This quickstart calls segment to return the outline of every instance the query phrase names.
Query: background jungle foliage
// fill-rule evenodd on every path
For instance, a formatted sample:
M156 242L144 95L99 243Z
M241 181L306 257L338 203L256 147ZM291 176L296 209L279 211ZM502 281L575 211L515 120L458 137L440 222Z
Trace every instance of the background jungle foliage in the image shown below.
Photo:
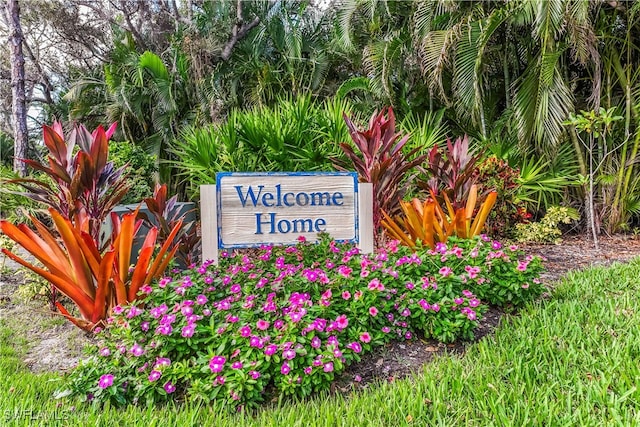
M67 123L80 122L91 128L118 120L117 139L153 154L158 173L144 165L144 176L168 183L172 193L183 199L197 196L197 184L209 182L215 170L330 170L332 157L341 156L337 143L349 141L341 111L366 128L364 120L387 104L393 106L402 130L412 134L406 150L422 147L425 154L431 146L468 133L472 146L486 158L477 173L497 179L500 203L488 225L497 230L531 216L539 220L551 206L562 205L577 209L594 233L624 231L637 226L640 209L640 176L637 162L640 146L640 3L633 1L536 0L491 1L289 0L150 1L54 0L20 2L20 20L24 34L25 83L30 117L30 156L36 156L41 124L60 119ZM12 149L9 45L3 45L0 63L0 162L10 168ZM9 14L0 14L0 35L9 37Z

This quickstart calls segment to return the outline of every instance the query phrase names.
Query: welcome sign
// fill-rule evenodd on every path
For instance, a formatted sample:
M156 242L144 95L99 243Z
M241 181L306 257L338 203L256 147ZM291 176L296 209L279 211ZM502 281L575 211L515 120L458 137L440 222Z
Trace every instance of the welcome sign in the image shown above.
M338 241L361 243L365 234L370 234L367 216L371 217L370 201L371 185L358 183L357 174L348 172L326 173L301 172L295 173L223 173L216 173L216 186L201 186L203 258L217 260L217 251L221 249L258 246L265 244L296 244L300 235L311 241L316 241L318 233L325 232Z

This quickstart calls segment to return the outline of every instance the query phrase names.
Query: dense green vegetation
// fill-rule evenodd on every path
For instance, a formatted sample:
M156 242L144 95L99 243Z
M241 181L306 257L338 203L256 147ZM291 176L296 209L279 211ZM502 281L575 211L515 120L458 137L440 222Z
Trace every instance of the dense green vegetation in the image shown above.
M99 123L120 122L116 139L139 145L158 157L159 178L183 199L194 194L199 180L188 181L204 167L251 170L280 168L292 169L291 160L302 160L293 166L324 170L328 164L326 157L337 151L330 144L347 141L344 132L325 132L328 126L337 130L342 125L337 108L305 141L290 133L306 127L311 115L286 116L285 126L271 121L285 103L305 99L314 117L322 104L345 107L348 100L351 113L364 119L387 104L393 106L400 122L409 119L408 132L424 135L421 125L439 113L438 130L419 142L428 145L468 133L473 145L505 161L519 172L523 187L544 192L525 199L528 211L539 219L550 206L561 204L579 209L584 225L591 225L595 233L631 230L637 225L640 211L640 184L637 159L640 143L638 128L640 2L532 1L390 1L340 0L324 5L306 0L253 1L240 3L229 0L200 3L184 1L175 8L160 7L135 10L122 5L112 11L123 23L106 22L99 12L91 22L56 3L49 8L34 5L24 8L25 21L56 26L55 15L65 13L87 40L100 39L100 61L70 66L56 78L62 83L54 89L43 111L43 122L79 120L94 129ZM196 142L203 153L227 153L221 159L182 157ZM248 123L262 123L260 132L278 134L266 137L249 133ZM102 38L92 30L99 27L107 31ZM10 149L2 149L2 158L10 157ZM84 12L100 10L97 4ZM284 151L295 157L285 160Z

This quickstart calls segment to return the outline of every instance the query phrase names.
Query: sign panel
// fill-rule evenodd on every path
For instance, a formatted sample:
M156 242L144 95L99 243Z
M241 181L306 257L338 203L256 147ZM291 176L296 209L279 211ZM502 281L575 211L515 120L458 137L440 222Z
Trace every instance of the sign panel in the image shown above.
M303 236L310 241L316 240L318 232L328 232L334 240L357 242L359 233L358 208L358 182L356 173L343 172L333 173L313 173L309 172L289 173L223 173L216 173L216 195L218 248L250 247L265 244L295 244L299 236Z

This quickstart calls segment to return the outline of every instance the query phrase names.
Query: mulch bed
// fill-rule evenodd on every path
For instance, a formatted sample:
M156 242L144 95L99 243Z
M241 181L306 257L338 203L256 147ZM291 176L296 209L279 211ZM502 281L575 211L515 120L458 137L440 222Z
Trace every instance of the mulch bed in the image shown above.
M430 362L436 356L444 354L462 354L469 345L489 334L497 327L505 316L514 316L518 313L507 314L497 308L491 308L481 320L473 342L461 341L446 345L433 340L416 339L409 341L392 342L380 349L364 356L360 362L349 367L334 384L333 390L337 392L348 392L354 389L363 388L376 381L392 381L422 371L424 365ZM545 265L547 269L542 278L548 286L553 287L554 282L570 271L583 269L592 266L609 265L614 262L624 262L640 255L640 238L622 235L610 237L601 237L599 250L595 250L593 242L582 236L567 236L560 245L527 245L524 249L529 253L546 257ZM55 332L39 328L27 329L28 340L35 344L26 356L25 362L34 371L68 371L79 358L77 345L81 338L78 330L69 324L57 326ZM12 296L19 283L20 276L11 274L0 277L0 307L0 316L13 316L24 317L24 323L30 323L34 314L47 316L22 307ZM75 348L65 350L64 345L69 335L75 335Z

